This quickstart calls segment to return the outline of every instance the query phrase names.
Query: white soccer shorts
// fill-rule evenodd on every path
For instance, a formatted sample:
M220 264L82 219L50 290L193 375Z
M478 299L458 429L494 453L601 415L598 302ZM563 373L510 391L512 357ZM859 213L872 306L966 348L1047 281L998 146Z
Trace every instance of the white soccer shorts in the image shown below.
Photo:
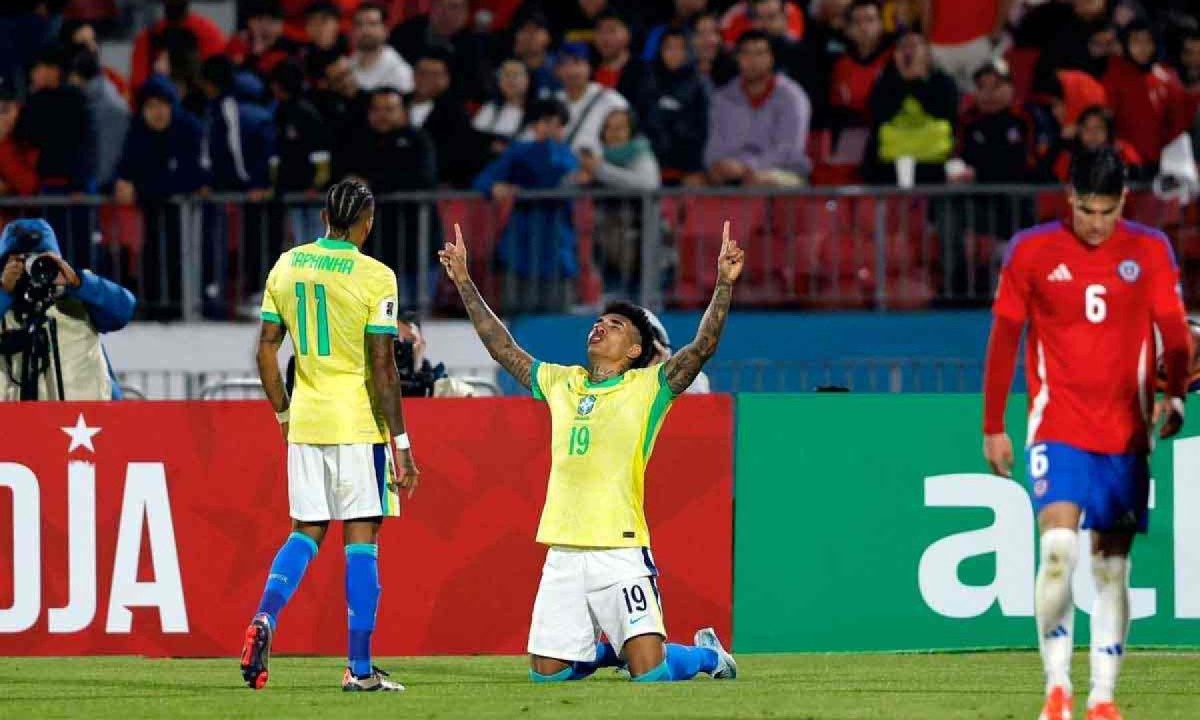
M393 514L385 511L388 501L387 481L392 477L390 452L385 444L363 444L317 445L288 443L288 487L290 514L293 519L306 522L361 519Z
M656 578L658 573L649 550L644 548L586 549L551 547L547 553L534 606L528 645L529 654L566 661L589 661L595 659L595 643L602 632L621 654L625 642L633 637L649 634L666 635Z

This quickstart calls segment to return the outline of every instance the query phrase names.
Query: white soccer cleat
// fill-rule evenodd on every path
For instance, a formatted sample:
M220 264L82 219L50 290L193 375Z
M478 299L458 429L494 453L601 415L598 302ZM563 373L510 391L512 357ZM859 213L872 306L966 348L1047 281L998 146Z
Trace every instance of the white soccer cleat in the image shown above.
M694 636L694 646L714 649L718 658L718 666L711 674L714 679L723 680L732 680L737 678L737 665L735 659L722 645L712 627L699 629Z
M386 679L389 674L373 666L371 675L361 678L354 675L349 668L345 670L342 683L342 690L348 692L401 692L406 689L403 685Z

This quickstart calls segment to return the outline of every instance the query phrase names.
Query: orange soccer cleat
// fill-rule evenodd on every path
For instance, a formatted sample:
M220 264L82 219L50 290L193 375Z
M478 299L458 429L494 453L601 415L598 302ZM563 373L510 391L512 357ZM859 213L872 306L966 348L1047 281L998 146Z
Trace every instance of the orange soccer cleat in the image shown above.
M1045 703L1038 720L1072 720L1073 698L1062 686L1055 686L1047 695Z
M1090 707L1087 711L1086 720L1122 720L1122 716L1119 710L1115 704L1111 702L1103 702Z

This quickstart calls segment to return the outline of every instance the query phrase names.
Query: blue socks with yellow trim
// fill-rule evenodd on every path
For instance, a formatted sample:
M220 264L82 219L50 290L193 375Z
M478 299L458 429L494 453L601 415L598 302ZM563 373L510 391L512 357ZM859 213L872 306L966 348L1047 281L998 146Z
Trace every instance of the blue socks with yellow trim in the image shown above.
M670 680L688 680L700 673L710 674L715 671L718 665L718 657L715 650L705 647L697 647L668 643L666 647L666 658L664 664L670 666Z
M273 630L277 623L278 615L293 596L301 581L309 564L317 552L318 547L315 541L300 532L292 532L277 553L272 563L257 613L266 615Z
M366 677L372 673L372 662L370 648L371 635L374 629L381 589L378 570L378 548L376 544L359 543L345 545L346 561L345 588L348 611L349 641L348 659L351 672L358 677Z

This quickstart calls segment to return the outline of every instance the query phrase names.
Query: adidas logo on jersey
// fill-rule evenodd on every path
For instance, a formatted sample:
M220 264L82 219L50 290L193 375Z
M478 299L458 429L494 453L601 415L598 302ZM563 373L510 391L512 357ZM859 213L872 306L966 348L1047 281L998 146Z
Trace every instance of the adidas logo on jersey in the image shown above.
M1065 263L1060 263L1047 277L1048 282L1069 282L1074 278Z

